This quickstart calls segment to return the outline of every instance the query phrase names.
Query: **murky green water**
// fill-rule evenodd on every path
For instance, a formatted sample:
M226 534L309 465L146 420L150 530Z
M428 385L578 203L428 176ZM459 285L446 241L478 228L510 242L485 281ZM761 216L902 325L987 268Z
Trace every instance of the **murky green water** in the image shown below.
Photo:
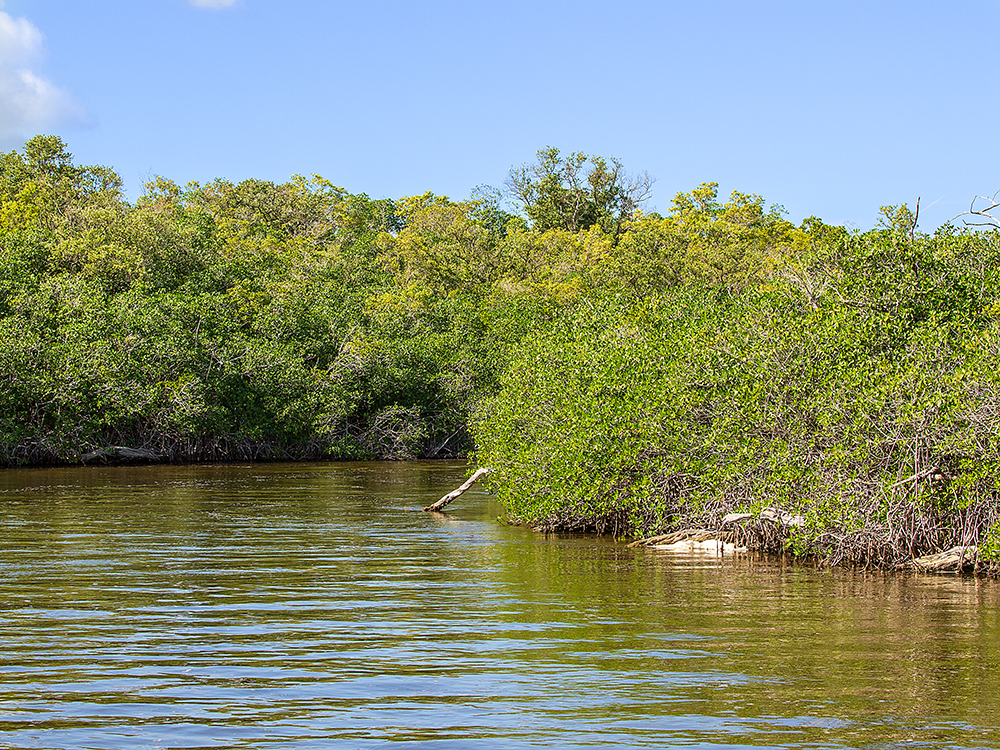
M418 510L461 482L465 467L450 463L74 469L0 472L0 748L238 748L501 747L1000 747L1000 586L960 577L866 575L785 565L773 559L683 557L585 537L546 537L496 523L499 509L479 490L459 498L446 518Z

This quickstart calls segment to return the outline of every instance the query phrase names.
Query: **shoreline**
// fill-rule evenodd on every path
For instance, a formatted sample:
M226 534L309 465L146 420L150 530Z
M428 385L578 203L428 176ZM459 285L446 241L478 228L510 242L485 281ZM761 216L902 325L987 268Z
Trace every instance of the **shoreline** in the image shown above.
M824 558L821 550L805 547L798 551L794 548L794 533L805 525L804 517L774 508L768 508L758 514L746 513L730 513L723 517L721 524L705 524L680 528L649 536L624 535L626 547L670 552L714 554L720 557L744 554L776 554L786 556L800 564L815 564L825 567L893 572L927 572L947 574L967 574L1000 579L1000 564L982 557L977 546L961 545L913 556L905 560L892 560L873 557L861 565L843 560L834 563ZM164 466L191 466L290 463L350 463L360 461L382 463L408 463L418 461L462 461L466 456L400 459L308 457L292 459L282 456L250 458L240 457L197 460L172 460L147 450L118 446L110 447L86 454L87 460L64 460L58 463L28 463L0 465L0 470L44 470L48 469ZM439 502L423 510L439 513L446 512L444 506L457 498L475 482L491 473L488 469L478 468L463 485L448 493ZM540 524L518 523L541 534L581 531L599 536L607 536L608 532L593 528L572 528Z
M789 554L787 550L764 549L755 547L749 537L740 538L739 534L729 531L702 529L683 529L669 534L659 535L630 542L627 546L633 548L645 548L674 552L702 552L722 557L728 555L752 553L773 554ZM888 572L901 571L984 575L993 578L1000 577L1000 568L987 562L982 567L978 547L972 546L957 546L949 549L912 558L911 560L884 566L874 565L870 567ZM791 558L800 563L816 558L791 553ZM842 565L838 567L858 567Z

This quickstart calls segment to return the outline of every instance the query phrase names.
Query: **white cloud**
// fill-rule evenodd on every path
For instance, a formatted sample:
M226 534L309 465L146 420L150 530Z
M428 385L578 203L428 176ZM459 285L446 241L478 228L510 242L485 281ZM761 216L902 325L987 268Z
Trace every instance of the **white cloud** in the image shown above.
M85 109L73 95L26 69L11 69L0 65L0 138L6 140L35 134L60 125L82 123L86 116Z
M24 18L15 19L5 12L0 12L0 64L7 65L24 64L41 54L43 37L40 31Z
M223 8L231 6L235 4L236 0L189 0L190 4L197 7L214 8Z
M6 141L32 135L57 126L82 122L86 115L83 106L73 95L32 71L29 66L43 55L43 34L25 18L15 18L0 10L0 140Z

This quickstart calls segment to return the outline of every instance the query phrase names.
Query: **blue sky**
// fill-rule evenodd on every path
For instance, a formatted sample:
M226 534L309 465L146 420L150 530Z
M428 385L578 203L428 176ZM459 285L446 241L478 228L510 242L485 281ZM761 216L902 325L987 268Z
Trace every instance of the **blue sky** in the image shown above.
M794 222L810 215L867 229L876 222L880 205L921 202L921 227L928 231L966 208L973 196L1000 190L1000 102L994 77L1000 70L1000 0L968 0L962 3L691 0L687 2L510 0L503 4L430 0L363 2L294 0L6 0L0 8L0 148L12 150L37 131L62 135L80 163L108 165L120 172L133 199L153 174L179 181L257 178L283 181L293 174L320 174L351 191L392 198L428 190L463 199L479 184L502 185L510 167L530 161L543 146L617 157L632 171L647 171L657 179L650 207L666 211L674 194L709 180L783 205Z

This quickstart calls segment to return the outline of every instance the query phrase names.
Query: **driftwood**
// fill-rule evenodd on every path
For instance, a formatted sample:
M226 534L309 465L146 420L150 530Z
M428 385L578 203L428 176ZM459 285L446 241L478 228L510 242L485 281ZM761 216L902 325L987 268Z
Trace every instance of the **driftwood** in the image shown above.
M958 572L970 567L974 567L978 559L978 548L974 546L957 546L942 552L916 558L903 565L907 567L924 571L947 571L952 570Z
M723 517L720 530L696 529L684 529L670 533L646 538L630 543L630 547L664 545L670 545L685 541L696 542L712 541L729 542L733 537L733 532L721 530L727 526L744 522L754 518L752 513L730 513ZM802 515L794 515L779 508L767 508L760 513L759 518L784 527L802 527L806 521Z
M724 531L725 527L734 524L738 524L754 519L753 513L730 513L723 517L720 529L685 529L643 539L630 543L629 547L665 547L686 542L700 543L705 542L717 542L725 548L737 549L735 542L739 537L733 531ZM766 508L760 512L759 520L770 521L780 527L804 526L806 521L802 516L792 514L780 508Z
M684 541L700 542L720 539L724 541L729 538L729 534L725 532L719 532L703 529L684 529L667 534L659 535L635 541L627 545L631 547L665 545L673 544Z
M960 572L967 569L975 568L978 562L978 548L974 546L957 546L944 551L915 558L897 565L896 569L907 569L923 571L951 571ZM697 529L683 529L673 532L654 536L631 542L628 547L645 547L664 548L689 542L697 544L716 540L724 549L737 538L734 532L719 530ZM760 513L760 520L769 520L780 526L787 527L795 527L804 525L804 518L778 509L769 508ZM740 523L752 519L754 515L747 513L730 513L722 519L722 526ZM904 481L913 481L912 477Z
M692 547L705 547L708 542L716 542L719 546L720 551L747 551L747 535L738 531L725 529L755 519L755 514L744 512L726 514L722 519L717 529L694 529L690 528L642 539L631 543L630 547L641 547L670 548L690 543ZM756 519L773 523L780 529L805 526L805 519L802 515L794 514L779 508L769 507L760 512Z
M798 527L804 526L805 522L804 516L799 515L794 515L781 509L775 508L768 508L761 511L759 519L771 521L781 526ZM753 518L753 514L749 513L730 513L723 517L721 522L723 527L733 523L739 523Z
M476 482L482 477L490 473L490 469L485 467L479 469L464 483L457 489L449 493L436 502L424 508L423 511L439 511L465 492Z
M731 532L702 529L683 529L669 534L658 535L630 543L630 547L642 546L660 550L709 550L721 554L746 551L745 547L738 547L734 542L734 534Z
M138 449L119 446L111 446L106 448L102 448L95 451L83 454L80 458L83 463L97 460L101 460L106 462L110 460L127 461L161 461L167 458L164 456L145 449Z

